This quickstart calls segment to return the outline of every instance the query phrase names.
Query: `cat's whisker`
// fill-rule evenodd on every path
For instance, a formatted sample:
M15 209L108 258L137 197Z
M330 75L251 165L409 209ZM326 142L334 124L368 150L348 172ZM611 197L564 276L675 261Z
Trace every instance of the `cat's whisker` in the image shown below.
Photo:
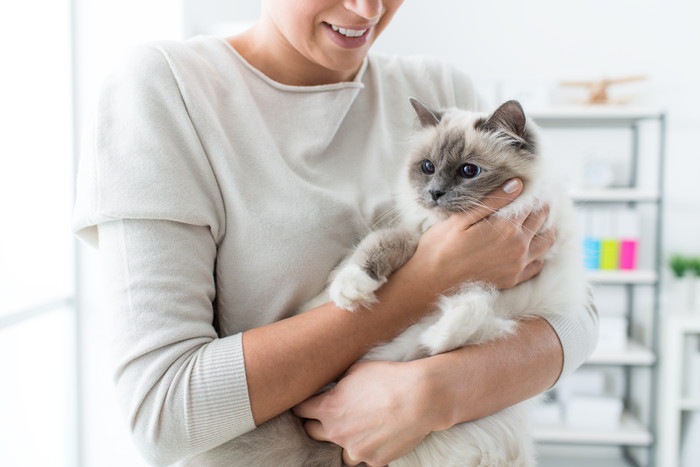
M540 233L528 228L508 217L502 217L505 221L509 222L513 225L520 228L529 234L533 235L533 237L538 237L543 235ZM469 202L473 205L485 208L493 213L497 212L497 210L489 207L484 203L480 200L476 199L470 199Z

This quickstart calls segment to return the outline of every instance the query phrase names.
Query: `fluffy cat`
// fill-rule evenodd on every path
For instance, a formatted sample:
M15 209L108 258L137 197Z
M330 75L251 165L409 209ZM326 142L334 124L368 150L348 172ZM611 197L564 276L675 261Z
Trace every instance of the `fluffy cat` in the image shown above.
M557 240L545 258L545 266L538 276L511 289L499 290L484 283L468 283L438 301L435 312L407 329L395 339L372 349L364 358L374 360L407 361L451 350L465 345L485 343L512 333L517 329L517 320L530 317L550 317L571 312L585 306L588 298L572 204L540 154L536 126L527 119L520 104L515 101L506 102L489 116L456 109L434 111L415 99L410 99L421 123L403 182L399 204L401 215L392 227L375 231L366 237L347 260L334 272L329 290L330 298L340 307L351 310L373 303L375 291L387 281L388 276L412 257L421 233L433 223L478 205L485 195L516 175L524 181L524 189L518 198L491 216L511 218L530 210L549 205L550 215L542 229L556 228ZM535 465L534 445L530 433L525 402L476 421L459 424L445 431L432 433L413 451L391 463L391 467L465 466L526 467ZM332 444L312 441L304 434L300 421L288 412L221 447L229 460L221 465L271 466L342 466L340 448Z

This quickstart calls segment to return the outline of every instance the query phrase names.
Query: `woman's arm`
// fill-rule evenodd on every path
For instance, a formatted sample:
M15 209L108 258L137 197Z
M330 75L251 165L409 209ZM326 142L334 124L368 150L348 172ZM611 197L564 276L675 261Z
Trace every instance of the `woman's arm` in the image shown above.
M432 413L428 420L432 423L431 431L444 430L456 424L481 418L542 393L554 385L562 371L564 358L561 344L557 335L546 319L537 318L523 321L514 335L478 346L466 346L456 350L413 362L428 387L424 392L430 399L430 408L424 408Z
M535 275L541 267L540 256L545 253L552 241L549 237L533 237L546 218L546 213L537 213L514 222L496 219L485 222L476 222L511 201L520 191L522 185L519 183L511 193L493 193L483 207L471 213L453 217L433 227L422 236L415 254L406 264L392 275L387 283L377 293L378 303L370 309L361 309L353 313L328 304L290 318L245 332L243 336L243 348L252 413L257 425L299 403L339 376L374 345L391 339L426 313L439 294L464 281L464 277L491 282L502 287L509 287Z
M294 409L298 416L310 419L306 423L307 432L315 439L331 441L344 447L344 459L349 466L361 461L374 465L385 465L413 449L429 432L444 430L456 424L481 418L541 393L550 388L559 378L563 370L565 353L560 338L548 321L537 318L522 321L516 333L493 342L475 346L468 346L435 356L404 363L374 361L355 364L333 389L302 403ZM591 352L595 344L597 315L592 302L568 324L575 327L573 336L582 352L573 356L572 369L578 366Z
M487 344L465 347L435 356L404 363L376 361L361 362L352 367L344 378L331 390L304 402L293 410L298 416L309 419L304 426L311 437L340 444L344 449L344 462L349 465L357 465L360 461L372 466L384 466L415 448L428 433L447 429L458 423L477 419L534 396L551 387L561 372L563 360L562 349L556 334L544 319L534 319L522 322L516 334Z

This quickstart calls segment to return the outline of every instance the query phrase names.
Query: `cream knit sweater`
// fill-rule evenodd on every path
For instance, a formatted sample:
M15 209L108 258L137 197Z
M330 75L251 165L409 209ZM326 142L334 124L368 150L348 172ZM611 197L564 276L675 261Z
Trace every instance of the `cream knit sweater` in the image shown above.
M240 332L284 318L322 289L332 268L392 205L391 189L402 165L415 117L407 98L412 95L437 107L476 107L474 92L468 78L441 62L424 58L369 57L353 82L307 87L288 86L273 81L252 67L221 38L201 37L187 41L156 43L137 48L105 83L90 140L81 160L74 226L78 236L99 247L108 286L106 301L112 334L111 349L118 395L137 444L148 462L167 465L197 455L197 465L208 465L206 451L254 428L248 396ZM594 348L597 318L593 307L552 323L564 346L566 375L579 366Z

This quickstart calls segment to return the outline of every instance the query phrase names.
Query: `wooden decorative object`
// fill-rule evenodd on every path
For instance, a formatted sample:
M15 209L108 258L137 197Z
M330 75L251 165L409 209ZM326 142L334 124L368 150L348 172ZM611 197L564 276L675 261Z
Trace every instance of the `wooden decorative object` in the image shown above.
M608 88L612 85L646 80L646 76L628 76L630 77L614 78L604 78L599 80L587 81L566 81L559 83L563 86L587 87L589 91L589 95L586 104L593 105L618 104L624 103L624 101L611 99L608 94Z

